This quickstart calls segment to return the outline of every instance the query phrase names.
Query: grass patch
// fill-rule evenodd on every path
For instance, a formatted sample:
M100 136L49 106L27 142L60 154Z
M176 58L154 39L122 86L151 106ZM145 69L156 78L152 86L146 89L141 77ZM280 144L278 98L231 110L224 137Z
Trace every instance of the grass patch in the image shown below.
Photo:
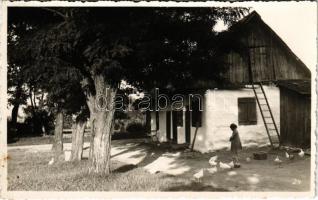
M10 159L8 163L8 190L21 191L28 191L32 190L37 191L161 191L182 190L183 186L185 190L192 190L189 185L193 184L191 180L173 176L169 176L162 173L156 174L150 174L141 167L126 165L117 161L112 161L111 166L113 173L108 176L88 173L88 160L84 160L80 162L59 162L52 165L47 165L52 156L50 152L32 153L19 150L13 150L10 154ZM202 190L202 187L195 187L199 190ZM213 190L213 188L207 188L209 191Z
M227 151L219 151L215 153L205 154L201 154L197 152L183 152L176 158L174 149L168 149L163 145L158 146L138 141L124 140L118 140L111 143L114 149L111 166L112 174L108 176L88 173L88 169L89 161L86 159L80 162L58 162L51 165L47 165L53 156L49 149L23 148L25 149L13 148L9 149L8 168L8 190L23 191L226 191L308 191L310 187L310 169L311 159L308 155L302 158L297 156L292 160L285 158L285 151L271 151L267 148L260 148L243 150L239 155L240 156L241 168L230 170L225 170L219 169L217 173L212 174L206 173L200 181L193 181L193 174L198 172L200 169L209 167L208 161L211 156L218 155L220 161L227 163L231 161L231 153ZM268 160L244 160L248 157L252 158L253 154L261 150L268 152ZM185 166L187 170L175 176L165 174L165 163L170 170L183 169ZM150 168L155 170L159 173L151 174L142 167L150 165L155 162L160 166L151 166ZM278 155L283 162L279 167L274 160ZM137 165L128 164L130 161L141 158ZM298 180L298 184L293 184L294 180ZM162 163L158 164L158 158Z
M33 145L52 144L54 140L54 136L53 135L49 135L47 136L25 137L16 138L14 141L8 143L7 145L10 146L20 146ZM140 133L136 134L130 133L117 133L112 136L112 140L132 139L142 138L146 138L145 137L144 135ZM64 134L63 142L66 143L71 143L72 141L71 134ZM84 138L84 142L90 142L91 137L89 136L91 135L85 135Z
M8 146L17 146L34 145L51 144L52 144L54 140L54 136L52 135L50 135L48 136L27 137L23 137L19 138L14 142L12 143L8 143ZM71 143L72 141L71 135L68 135L68 137L63 138L63 142L66 143ZM84 142L89 142L90 140L90 136L84 136Z
M52 144L54 137L52 136L45 136L41 137L39 136L37 137L23 137L16 139L13 143L9 143L6 145L11 146L18 146L33 145L50 144Z

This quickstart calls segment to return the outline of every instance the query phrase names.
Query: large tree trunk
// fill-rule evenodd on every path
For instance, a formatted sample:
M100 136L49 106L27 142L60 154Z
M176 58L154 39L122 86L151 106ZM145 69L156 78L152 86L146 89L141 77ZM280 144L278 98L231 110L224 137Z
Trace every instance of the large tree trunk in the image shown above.
M79 161L82 159L83 149L84 135L86 123L86 121L78 120L76 120L73 127L72 134L72 143L71 160L74 161Z
M89 157L90 158L92 157L92 153L94 148L93 145L94 147L94 139L95 135L94 128L95 130L94 125L94 117L92 112L90 112L90 120L89 118L90 122L90 129L91 135L90 142Z
M11 115L11 119L12 127L16 129L17 128L16 126L17 124L18 112L20 104L19 103L15 103L13 107Z
M56 156L61 156L59 155L63 154L63 128L64 118L63 113L62 111L58 111L56 114L56 118L55 119L56 121L54 133L54 140L53 144L52 149L54 152Z
M8 132L9 136L8 134L8 141L10 141L10 142L14 140L15 140L18 136L17 132L18 134L17 119L18 115L19 103L15 103L12 110L11 117L11 123L9 127L10 128Z
M94 82L96 95L90 95L87 102L90 112L90 118L92 136L90 156L90 172L106 174L110 174L110 162L111 140L111 134L115 109L114 104L115 97L117 89L106 82L102 76L94 76Z

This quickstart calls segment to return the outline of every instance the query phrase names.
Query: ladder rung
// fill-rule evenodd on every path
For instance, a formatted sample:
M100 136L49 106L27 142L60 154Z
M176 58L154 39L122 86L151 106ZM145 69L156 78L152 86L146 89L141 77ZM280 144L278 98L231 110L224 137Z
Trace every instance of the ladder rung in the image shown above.
M270 131L268 129L268 132L274 133L272 131L274 130ZM276 132L276 131L275 130L275 132ZM276 135L276 134L275 133L275 135Z
M274 147L276 146L280 146L280 138L279 133L277 129L275 124L275 120L272 116L271 111L271 109L267 101L267 98L264 90L261 83L260 83L256 85L260 87L255 88L254 84L253 83L253 88L258 105L262 114L263 121L266 128L266 131L267 133L272 146ZM268 113L270 113L269 117L268 115L267 117ZM267 108L265 107L262 106L267 106ZM270 119L272 120L267 120Z

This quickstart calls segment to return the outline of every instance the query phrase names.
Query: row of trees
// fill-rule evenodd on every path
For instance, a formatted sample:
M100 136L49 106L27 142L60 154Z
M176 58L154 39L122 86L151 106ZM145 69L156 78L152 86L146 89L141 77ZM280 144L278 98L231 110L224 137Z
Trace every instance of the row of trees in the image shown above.
M198 79L208 79L217 82L223 82L219 75L224 69L222 64L216 55L218 46L217 35L213 28L219 19L230 25L249 11L245 8L9 8L8 46L10 83L14 105L12 120L15 120L16 107L25 102L23 88L44 91L47 96L47 105L55 115L55 137L54 150L58 156L63 152L62 145L63 113L76 114L77 118L74 122L73 141L74 149L72 159L81 159L82 138L86 119L89 118L92 136L89 159L91 172L110 174L110 159L111 135L115 110L114 103L120 81L125 80L136 88L142 90L149 90L154 87L165 88L180 88ZM99 96L103 95L105 101L100 101ZM99 109L101 106L108 109Z

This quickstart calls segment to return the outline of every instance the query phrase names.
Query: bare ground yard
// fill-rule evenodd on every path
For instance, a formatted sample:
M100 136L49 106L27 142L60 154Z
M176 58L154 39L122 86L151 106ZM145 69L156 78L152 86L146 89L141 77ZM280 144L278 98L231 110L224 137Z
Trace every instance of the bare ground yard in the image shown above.
M161 146L154 146L146 143L140 140L119 140L113 141L112 148L112 169L113 173L109 176L94 175L88 174L87 170L88 160L87 161L88 147L84 153L84 160L77 163L65 162L55 163L52 165L47 165L51 158L50 145L35 145L25 147L21 146L9 147L8 174L8 190L66 191L77 191L81 190L94 191L252 191L308 191L310 188L310 157L308 156L301 158L295 154L295 160L288 160L284 157L285 151L273 151L268 148L258 148L246 149L241 152L240 157L242 167L237 169L219 170L215 174L206 173L200 181L194 180L193 175L201 169L210 167L208 161L211 156L217 155L222 162L230 162L231 158L229 151L219 151L214 153L204 154L170 150ZM252 157L253 152L261 151L260 150L269 152L269 156L267 160L256 160L246 161L246 157ZM273 161L278 154L284 162L279 166ZM70 147L68 143L64 148L68 151Z

